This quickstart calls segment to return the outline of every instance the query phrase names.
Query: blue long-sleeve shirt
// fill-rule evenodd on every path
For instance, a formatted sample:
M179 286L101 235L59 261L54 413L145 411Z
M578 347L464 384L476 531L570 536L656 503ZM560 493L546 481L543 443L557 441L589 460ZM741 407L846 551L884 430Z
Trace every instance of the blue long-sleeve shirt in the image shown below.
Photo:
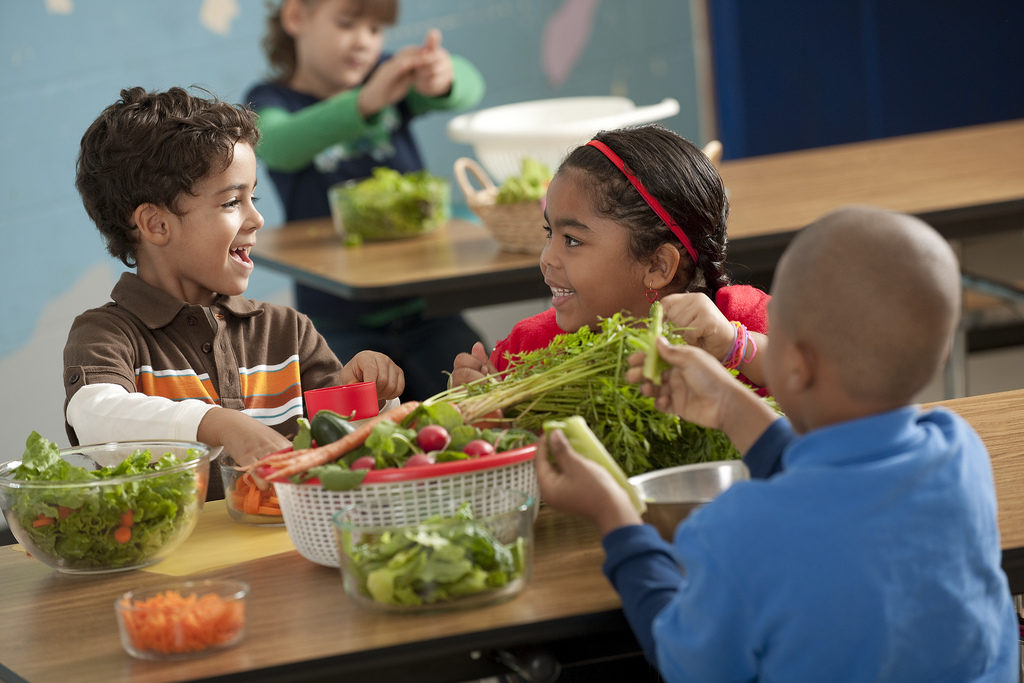
M646 654L668 681L760 680L765 681L1014 681L1018 665L1018 627L1006 578L1000 567L1001 553L989 457L978 437L962 419L943 408L922 413L916 406L832 426L797 437L782 417L758 441L744 459L755 476L777 475L735 484L680 525L670 546L649 526L622 527L605 536L606 574L622 598L624 612Z

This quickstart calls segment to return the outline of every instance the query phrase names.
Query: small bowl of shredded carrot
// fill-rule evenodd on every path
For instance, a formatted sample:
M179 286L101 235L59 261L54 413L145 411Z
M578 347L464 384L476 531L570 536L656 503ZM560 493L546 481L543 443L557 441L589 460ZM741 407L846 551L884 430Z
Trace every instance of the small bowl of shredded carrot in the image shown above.
M246 600L249 590L249 585L241 581L208 579L181 582L155 588L129 591L117 598L114 604L122 645L129 654L137 658L154 660L181 659L208 653L233 646L244 638L246 625Z
M225 504L228 512L232 519L242 524L265 525L284 525L284 519L275 489L271 484L261 489L256 483L251 473L240 468L227 454L218 459L225 493Z

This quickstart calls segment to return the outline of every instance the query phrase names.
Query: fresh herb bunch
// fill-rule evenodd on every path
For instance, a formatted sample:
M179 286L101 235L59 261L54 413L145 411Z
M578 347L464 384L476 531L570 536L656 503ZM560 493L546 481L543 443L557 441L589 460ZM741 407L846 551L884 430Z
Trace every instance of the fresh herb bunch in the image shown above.
M637 350L649 351L654 348L650 320L618 313L610 317L601 319L597 331L585 327L576 332L558 335L548 347L524 353L512 358L504 378L492 375L449 390L431 398L428 402L443 400L457 405L467 423L493 419L497 411L516 427L540 432L545 421L581 414L596 435L629 476L661 468L698 462L739 458L739 454L724 432L699 426L658 410L653 399L642 395L640 386L625 381L628 355ZM685 343L678 330L665 320L659 329L673 344Z

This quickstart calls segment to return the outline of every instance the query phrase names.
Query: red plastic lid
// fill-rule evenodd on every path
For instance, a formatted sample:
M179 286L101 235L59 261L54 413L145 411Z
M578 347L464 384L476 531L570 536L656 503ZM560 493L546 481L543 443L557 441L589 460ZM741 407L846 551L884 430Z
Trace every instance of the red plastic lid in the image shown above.
M515 464L529 460L535 456L537 449L536 443L517 449L463 460L400 468L395 467L369 471L362 483L387 483L409 481L466 473Z

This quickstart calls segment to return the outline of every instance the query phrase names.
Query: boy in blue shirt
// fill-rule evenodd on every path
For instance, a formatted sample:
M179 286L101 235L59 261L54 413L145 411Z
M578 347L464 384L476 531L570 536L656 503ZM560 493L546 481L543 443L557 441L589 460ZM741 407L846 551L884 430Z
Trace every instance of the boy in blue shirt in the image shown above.
M606 574L623 599L623 609L646 654L668 681L1016 681L1019 663L1017 622L1001 560L994 488L987 450L962 417L942 408L922 412L911 400L940 368L948 352L959 314L959 269L951 247L930 227L910 216L856 206L831 213L799 233L778 264L769 307L772 337L765 361L768 386L788 417L782 417L732 378L713 357L698 348L659 343L658 351L671 366L659 387L643 386L659 407L692 422L724 430L742 453L755 479L735 484L680 524L670 546L642 521L623 492L602 469L581 458L556 431L536 460L542 495L551 506L592 518L604 536ZM642 354L633 355L628 380L642 382Z

